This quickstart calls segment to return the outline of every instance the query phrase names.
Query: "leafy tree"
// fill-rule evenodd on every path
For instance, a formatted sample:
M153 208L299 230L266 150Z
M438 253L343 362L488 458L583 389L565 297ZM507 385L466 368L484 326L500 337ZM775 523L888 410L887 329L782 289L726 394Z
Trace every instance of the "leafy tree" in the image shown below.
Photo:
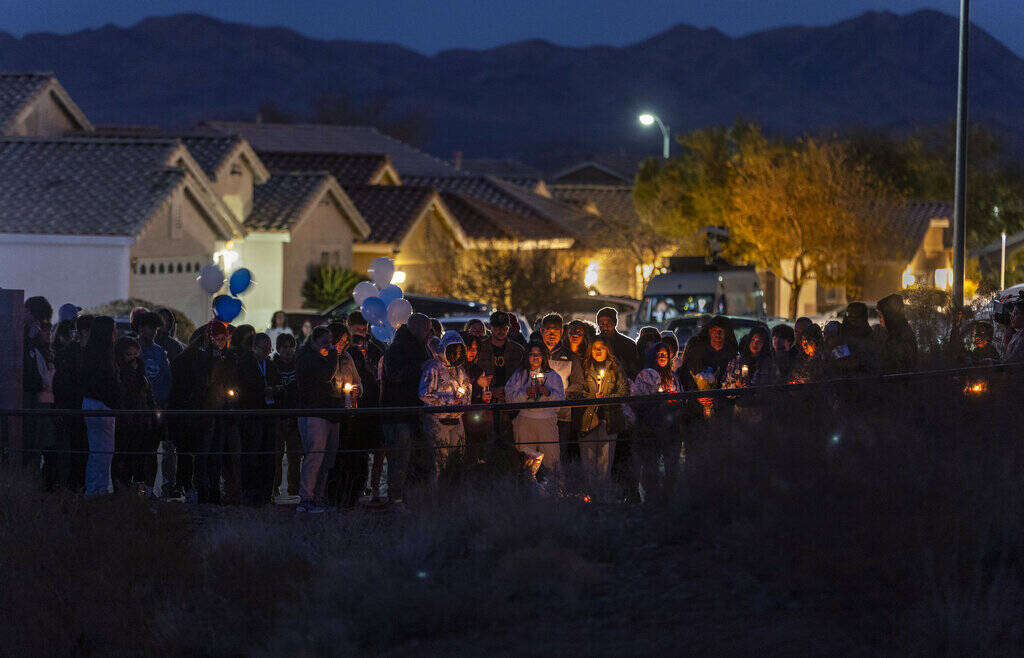
M311 268L308 276L302 287L303 307L320 310L328 308L343 301L350 296L355 285L362 281L369 280L365 276L348 269L329 265L319 265Z
M887 249L884 232L885 216L897 209L900 203L889 187L857 160L846 144L805 139L790 145L771 143L762 137L746 140L734 164L729 186L731 199L724 219L735 238L734 246L747 259L772 272L790 287L790 316L797 317L799 293L811 278L825 285L844 286L854 281L859 267L885 253Z

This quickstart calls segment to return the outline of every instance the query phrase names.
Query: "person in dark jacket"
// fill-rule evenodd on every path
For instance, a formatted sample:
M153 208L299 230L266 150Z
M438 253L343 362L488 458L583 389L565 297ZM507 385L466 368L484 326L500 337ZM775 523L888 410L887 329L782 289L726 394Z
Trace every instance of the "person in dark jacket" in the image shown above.
M237 397L237 390L233 388L233 377L228 371L223 355L230 343L229 330L226 324L215 320L200 328L200 335L172 363L172 382L168 405L170 409L197 410L218 410L226 408L229 400ZM193 459L181 458L178 464L177 485L185 490L195 489L199 503L220 504L221 456L216 454L199 454ZM223 451L225 422L220 418L209 416L176 416L173 435L178 449L185 452L218 453Z
M116 486L135 490L143 497L150 497L157 472L157 453L158 436L154 430L153 415L134 415L121 418L116 424L115 434L117 449L127 454L116 454L112 464L112 476ZM127 336L116 339L114 350L121 388L122 409L155 411L155 403L150 382L146 373L146 365L140 357L141 347L138 341Z
M376 473L371 473L371 490L366 502L374 504L383 503L378 495L383 455L379 416L360 415L349 418L348 444L347 448L366 451L357 453L348 453L340 458L346 463L341 486L341 502L346 507L353 507L364 491L371 454ZM358 373L360 384L355 406L360 408L377 407L380 402L380 390L376 346L370 342L370 336L357 334L350 325L351 343L346 350Z
M274 491L278 492L283 480L287 480L286 495L297 502L299 489L300 469L303 453L297 417L281 417L278 421L275 437L276 451L274 466ZM297 346L296 339L292 334L282 333L276 340L276 352L273 361L280 377L281 392L278 396L278 407L285 409L299 409L300 405L295 360ZM285 472L284 459L286 455L287 461L287 468Z
M685 390L710 390L719 389L724 382L728 366L738 353L738 346L731 322L725 316L715 316L705 324L697 334L687 342L683 356L683 364L678 373L679 380ZM699 403L703 406L705 416L709 417L714 414L714 410L720 406L715 398L701 398Z
M22 404L23 408L53 408L53 381L55 370L52 343L52 307L44 297L36 296L25 300L23 356ZM24 465L30 465L38 473L42 454L39 450L50 447L53 433L52 416L27 416L23 422L23 449L21 460Z
M524 358L524 350L521 344L509 339L510 327L518 321L510 314L503 311L496 311L490 316L491 331L488 339L482 341L477 359L486 374L491 377L490 386L493 402L500 403L506 401L505 385ZM503 411L495 414L495 433L509 446L512 442L512 424L514 413Z
M779 324L771 329L771 350L776 369L779 375L780 381L788 381L788 377L795 362L799 355L795 350L795 330L787 324Z
M254 416L243 417L239 425L241 438L240 478L242 503L251 506L260 506L271 502L274 477L273 468L277 418L270 416ZM275 408L277 396L281 393L280 375L270 357L272 350L271 340L265 332L253 335L250 352L239 359L238 366L239 406L244 409L262 410Z
M173 313L170 309L164 307L160 307L155 310L162 320L162 326L158 331L155 340L156 344L164 348L170 362L184 351L185 345L175 338L176 330L176 319Z
M801 338L799 358L792 368L787 383L799 384L822 381L827 378L827 364L822 330L816 325L812 325L805 330Z
M397 331L394 339L382 358L382 406L420 406L419 389L423 363L432 358L425 345L431 333L429 317L415 312ZM389 496L392 504L398 510L404 509L405 482L414 439L421 421L418 415L393 416L383 419L382 426L388 458L389 484Z
M881 347L881 368L884 373L912 372L917 367L918 347L914 332L906 318L904 311L904 300L899 294L892 294L878 301L876 305L881 325L885 328L886 335Z
M613 307L604 307L598 311L597 318L600 334L603 338L608 349L612 352L616 362L622 369L626 376L632 380L640 370L640 358L637 351L637 344L627 336L617 331L618 313Z
M297 510L301 512L320 513L328 511L326 493L327 480L339 442L338 427L335 415L324 411L319 411L299 418L299 428L304 450L300 479L300 502ZM323 410L336 408L338 403L335 390L335 373L338 367L338 354L333 345L331 330L324 326L319 326L313 329L309 342L298 350L296 357L296 372L302 409Z
M93 321L88 342L83 355L83 394L82 409L87 411L117 409L121 407L122 400L121 387L113 349L116 336L116 324L112 317L100 316ZM86 468L86 497L91 498L112 493L111 464L115 447L115 417L86 417L86 426L90 452Z
M645 500L649 500L672 491L677 480L683 448L680 427L680 406L678 402L663 399L653 402L634 403L633 407L637 420L637 426L633 432L634 442L633 459L634 477L642 484ZM630 385L630 395L635 396L649 396L681 391L681 386L674 372L670 347L664 341L649 345L644 362L645 367ZM663 478L659 462L664 463L664 474Z
M842 324L840 344L836 346L828 356L830 368L837 377L846 378L863 376L872 374L877 371L879 355L868 320L868 308L863 302L852 302L848 305Z
M625 418L620 404L584 407L580 429L580 453L583 466L598 476L609 476L615 456L617 435L625 429ZM584 379L581 397L585 399L597 399L609 397L623 397L629 394L629 379L617 362L603 336L599 336L590 343L588 357L583 366Z
M55 357L55 371L53 387L55 409L81 409L84 392L82 359L93 319L92 315L80 315L74 321L73 341L57 350ZM88 444L83 416L69 416L57 417L57 448L72 451L58 456L59 483L70 491L83 492Z
M479 362L479 347L482 339L468 332L461 332L461 336L466 348L466 362L464 368L472 384L471 405L490 404L492 397L490 389L491 377L486 374ZM467 451L467 461L473 464L484 457L486 444L493 428L493 414L489 411L477 411L464 414L463 419L465 431Z

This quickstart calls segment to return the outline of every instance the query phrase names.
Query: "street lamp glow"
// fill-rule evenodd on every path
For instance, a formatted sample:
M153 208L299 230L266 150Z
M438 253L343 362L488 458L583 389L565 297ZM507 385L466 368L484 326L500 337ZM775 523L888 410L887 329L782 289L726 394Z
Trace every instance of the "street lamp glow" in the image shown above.
M638 115L638 120L640 124L646 127L657 124L661 131L663 138L663 158L667 160L670 156L670 130L656 114L645 112Z

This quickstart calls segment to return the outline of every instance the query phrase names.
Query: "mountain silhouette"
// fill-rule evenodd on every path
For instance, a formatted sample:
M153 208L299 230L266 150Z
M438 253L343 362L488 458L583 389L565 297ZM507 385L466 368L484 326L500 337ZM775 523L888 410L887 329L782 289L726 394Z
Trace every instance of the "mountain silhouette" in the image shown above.
M636 124L638 110L655 110L675 133L741 118L760 122L768 131L792 135L861 127L900 131L919 124L943 124L953 118L956 98L957 19L926 9L904 15L875 11L825 27L784 27L733 38L718 31L679 25L627 47L564 47L542 40L523 41L485 50L450 49L430 57L395 44L310 39L289 29L228 23L194 13L147 19L127 29L111 25L67 34L35 33L19 38L0 32L0 70L52 70L94 123L158 124L169 129L186 127L202 119L251 119L264 100L303 118L320 95L342 96L358 106L385 97L391 115L423 117L430 128L421 146L442 158L460 150L468 157L509 157L546 164L568 154L614 151L657 155L661 136ZM1024 106L1024 60L976 26L971 33L971 120L986 122L1018 144L1024 144L1018 109Z

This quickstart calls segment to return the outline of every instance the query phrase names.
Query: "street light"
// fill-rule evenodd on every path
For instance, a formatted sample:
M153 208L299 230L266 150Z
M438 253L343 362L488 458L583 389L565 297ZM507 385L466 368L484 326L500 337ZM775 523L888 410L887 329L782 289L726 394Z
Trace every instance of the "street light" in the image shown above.
M643 126L648 127L656 123L659 127L662 133L663 139L663 158L668 159L670 155L670 133L668 128L657 115L645 112L638 116L638 120Z

